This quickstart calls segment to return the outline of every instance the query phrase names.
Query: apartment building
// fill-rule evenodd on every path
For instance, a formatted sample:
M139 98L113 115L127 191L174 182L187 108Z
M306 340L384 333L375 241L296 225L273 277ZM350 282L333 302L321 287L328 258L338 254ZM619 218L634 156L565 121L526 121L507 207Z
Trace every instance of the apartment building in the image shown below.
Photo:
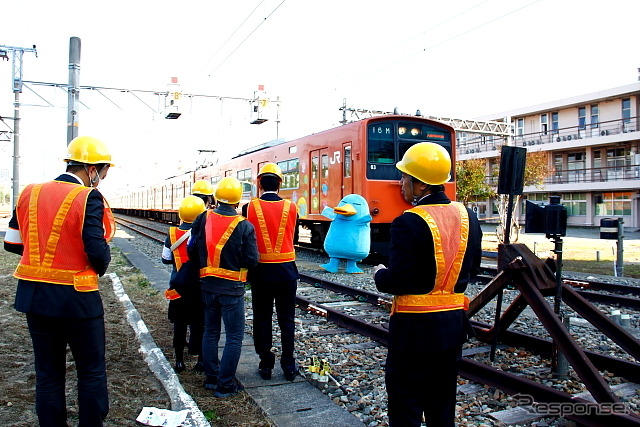
M541 187L525 186L520 202L516 208L515 217L524 223L524 199L548 203L549 195L560 195L562 203L567 209L569 226L599 226L602 218L623 218L625 227L640 227L640 82L628 85L483 117L486 120L511 122L515 133L510 139L492 136L483 136L459 133L457 145L458 160L477 158L486 159L488 180L495 186L497 179L492 172L500 163L500 148L504 143L527 148L528 152L544 151L548 153L549 172ZM499 215L496 199L477 203L478 213L481 219L495 219Z

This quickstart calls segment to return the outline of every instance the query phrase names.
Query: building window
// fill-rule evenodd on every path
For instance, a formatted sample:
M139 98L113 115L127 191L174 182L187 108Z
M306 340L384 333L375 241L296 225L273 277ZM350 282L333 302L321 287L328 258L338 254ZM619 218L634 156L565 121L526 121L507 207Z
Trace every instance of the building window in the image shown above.
M543 135L547 135L548 131L548 115L546 114L542 114L540 117L540 122L541 132Z
M578 120L579 130L584 130L586 127L586 107L579 107L578 110Z
M564 172L563 171L563 155L558 153L554 154L554 166L555 172L554 183L561 183L564 181L563 176Z
M606 152L607 180L619 180L625 178L625 173L631 172L631 162L632 164L630 149L627 147L608 148Z
M630 130L629 128L631 124L631 102L630 98L626 98L622 100L622 116L623 128L623 132L626 132Z
M277 163L281 169L283 176L282 184L281 185L281 189L295 189L299 187L299 158L282 161Z
M551 129L553 134L557 134L559 129L559 114L558 112L555 112L551 113Z
M585 169L585 164L586 152L574 152L567 155L568 182L579 182L584 181Z
M568 216L586 216L586 193L567 193L562 195L562 204L566 207Z
M591 107L591 118L590 125L591 123L591 128L598 128L599 126L599 109L598 104L592 104Z
M608 193L603 193L603 203L597 204L595 205L596 215L601 216L612 216L631 215L632 193L630 192L610 192Z
M516 136L521 137L524 135L524 118L518 118L516 121Z

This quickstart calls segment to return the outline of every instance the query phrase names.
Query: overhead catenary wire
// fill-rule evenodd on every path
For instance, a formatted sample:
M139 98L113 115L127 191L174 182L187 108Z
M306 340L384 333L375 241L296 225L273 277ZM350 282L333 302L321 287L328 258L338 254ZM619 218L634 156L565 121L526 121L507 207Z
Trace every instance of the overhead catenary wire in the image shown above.
M386 66L377 69L365 75L359 75L357 79L352 80L342 85L342 86L347 87L357 82L372 76L395 66L435 48L472 32L495 22L512 14L516 13L541 1L542 0L535 0L527 4L518 8L505 13L497 17L484 22L474 27L456 34L446 39L429 46L423 48L419 51L405 57ZM334 92L337 88L336 86L333 90Z
M255 27L253 31L243 39L240 43L219 65L210 73L207 75L210 77L223 65L258 29L262 25L275 13L286 0L282 0L275 9L270 12L268 16L267 16Z
M227 44L232 38L240 29L254 13L260 6L265 0L261 0L249 14L245 18L237 27L231 34L221 45L214 53L214 54L209 57L205 63L205 65L198 71L197 75L199 75L208 65L216 56Z

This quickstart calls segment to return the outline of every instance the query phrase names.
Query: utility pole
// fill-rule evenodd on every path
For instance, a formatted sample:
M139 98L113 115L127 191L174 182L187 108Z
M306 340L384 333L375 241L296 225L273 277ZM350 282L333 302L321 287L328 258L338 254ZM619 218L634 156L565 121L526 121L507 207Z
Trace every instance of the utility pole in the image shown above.
M79 89L80 60L81 42L79 37L70 37L69 58L69 76L68 99L67 137L67 146L78 134Z
M20 94L22 91L23 80L22 79L22 60L24 52L33 52L37 56L36 44L32 48L28 48L0 45L0 58L8 58L8 52L12 53L12 86L14 94L14 119L13 137L14 143L12 189L12 208L15 208L19 194L19 163L20 153L19 149L20 129Z

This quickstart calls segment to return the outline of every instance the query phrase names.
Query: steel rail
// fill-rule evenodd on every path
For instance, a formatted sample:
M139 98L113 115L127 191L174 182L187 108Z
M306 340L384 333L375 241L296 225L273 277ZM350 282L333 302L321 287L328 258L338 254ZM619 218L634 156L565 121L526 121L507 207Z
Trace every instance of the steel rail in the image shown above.
M124 222L152 231L156 232L160 234L166 233L166 231L164 230L160 230L156 228L152 227L133 221L123 218L118 216L114 218L119 221Z
M165 239L160 239L156 237L150 235L125 223L120 221L121 220L116 219L116 224L120 225L135 232L148 238L159 243L164 243ZM160 231L154 230L155 231L159 233L161 233Z
M577 404L581 405L579 413L562 413L565 417L589 426L640 426L640 417L628 413L624 410L616 412L612 409L626 408L624 404L613 402L602 404L594 403L557 390L520 376L502 371L463 356L461 361L459 374L464 378L495 387L508 394L531 397L535 402L545 402L557 404L564 404L570 407ZM339 326L368 337L385 346L388 344L388 330L380 326L366 322L319 303L314 302L302 297L295 297L299 307L315 314L320 315ZM330 290L363 299L373 304L380 305L378 301L386 299L381 295L361 290L308 275L301 275L301 279L325 287ZM585 351L591 361L599 366L606 365L613 372L625 373L627 378L640 379L640 365L591 352ZM551 343L525 334L504 330L502 338L506 342L515 337L523 344L531 343L536 347L550 352ZM475 324L474 328L481 332L482 328L490 325Z

